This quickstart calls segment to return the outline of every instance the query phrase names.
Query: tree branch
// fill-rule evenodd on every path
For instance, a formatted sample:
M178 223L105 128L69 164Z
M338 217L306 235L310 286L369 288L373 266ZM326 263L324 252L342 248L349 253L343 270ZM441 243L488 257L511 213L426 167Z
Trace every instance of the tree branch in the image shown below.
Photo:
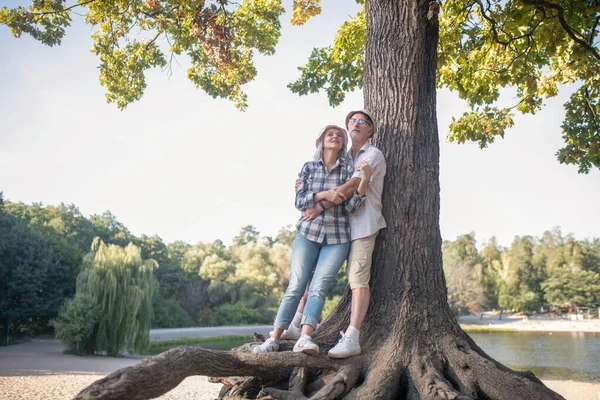
M162 33L162 32L159 31L151 41L146 44L145 49L146 50L155 42Z
M596 58L600 60L600 54L597 49L596 49L585 40L584 36L574 30L566 21L564 17L564 10L562 6L543 0L522 0L526 4L553 9L557 11L558 18L561 25L566 32L574 41L587 50Z
M53 11L39 12L29 12L30 15L37 16L42 16L46 15L57 14L65 12L77 7L82 7L86 5L94 2L99 0L89 0L84 2L75 4L64 9L60 10Z
M587 86L584 91L584 98L590 112L593 117L594 122L598 131L600 131L600 124L593 105L591 104L589 94L589 89Z
M507 41L504 41L499 38L498 31L497 23L494 19L487 15L485 11L484 6L480 0L474 0L479 6L481 10L482 16L490 23L493 35L496 42L505 46L509 46L513 42L522 39L526 38L530 41L533 35L542 22L545 20L545 13L543 9L541 11L543 12L544 16L535 26L532 26L528 32L518 36L513 37L502 29L502 32L509 37ZM536 15L534 14L531 19L530 25ZM489 3L487 9L489 12Z
M506 46L507 46L511 43L509 42L501 41L498 35L497 25L497 22L486 14L484 6L481 1L482 0L475 0L475 1L479 6L480 7L483 18L487 20L490 23L492 31L495 41Z
M590 32L590 36L588 42L589 43L593 43L593 40L595 36L595 32L598 27L598 26L600 23L600 16L597 16Z

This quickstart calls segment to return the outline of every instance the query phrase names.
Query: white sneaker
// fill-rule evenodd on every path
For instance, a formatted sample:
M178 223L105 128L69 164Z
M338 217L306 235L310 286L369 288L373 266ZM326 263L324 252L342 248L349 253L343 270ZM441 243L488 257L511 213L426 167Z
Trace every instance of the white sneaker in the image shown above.
M301 328L294 325L290 325L288 329L283 331L282 336L281 334L281 339L288 340L295 340L299 339L302 333L302 332ZM274 331L270 331L268 336L274 336Z
M263 343L253 348L253 353L259 353L274 352L278 351L279 347L279 340L278 340L274 338L270 337Z
M361 354L361 348L359 342L343 332L340 333L342 337L336 346L329 350L328 357L341 359Z
M301 328L294 325L290 325L287 330L284 330L281 337L283 339L291 340L295 340L299 339L302 334L302 330Z
M312 355L317 355L319 352L319 346L313 342L311 336L304 334L302 334L300 338L299 338L294 346L293 351L296 352L301 352Z

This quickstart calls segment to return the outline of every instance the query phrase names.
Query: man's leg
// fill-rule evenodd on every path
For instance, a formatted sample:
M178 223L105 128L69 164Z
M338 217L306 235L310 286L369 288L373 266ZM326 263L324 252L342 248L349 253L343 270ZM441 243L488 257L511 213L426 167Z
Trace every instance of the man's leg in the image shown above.
M366 314L368 310L370 299L370 288L358 288L352 289L352 298L351 313L350 326L354 327L355 329L360 330L364 321Z
M360 330L362 326L368 310L370 299L370 291L369 286L372 255L376 238L378 231L370 236L352 241L347 267L348 279L352 292L351 315L350 324L339 343L329 351L328 356L335 358L346 358L361 353L360 342Z

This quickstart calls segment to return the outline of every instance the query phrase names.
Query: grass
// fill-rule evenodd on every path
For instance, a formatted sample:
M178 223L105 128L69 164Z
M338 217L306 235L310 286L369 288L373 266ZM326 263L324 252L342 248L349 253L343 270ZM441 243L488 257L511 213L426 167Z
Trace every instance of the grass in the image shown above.
M249 342L253 340L253 335L227 335L229 336L224 336L201 338L195 338L183 337L174 340L156 341L151 342L145 354L157 354L172 348L182 346L194 346L205 343L209 343L231 341L247 341Z
M11 345L26 343L34 339L55 339L54 333L41 333L43 334L30 335L32 336L22 334L18 334L10 335L8 343L9 347ZM4 343L6 337L2 337L1 341Z

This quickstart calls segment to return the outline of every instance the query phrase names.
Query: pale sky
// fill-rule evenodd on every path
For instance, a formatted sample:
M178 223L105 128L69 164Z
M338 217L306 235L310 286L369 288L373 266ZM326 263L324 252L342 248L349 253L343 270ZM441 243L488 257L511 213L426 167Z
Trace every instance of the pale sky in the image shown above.
M330 108L324 94L299 97L288 90L286 84L300 77L296 67L304 64L314 46L329 46L339 24L358 7L342 0L324 3L323 14L301 28L289 25L289 13L283 21L283 33L275 56L257 58L258 79L246 86L250 106L246 112L238 112L228 100L213 100L186 79L186 57L180 57L171 77L157 69L147 74L147 89L143 98L122 111L104 101L104 90L99 83L96 56L91 53L90 27L84 25L76 15L61 47L49 48L24 35L16 40L4 26L0 28L0 188L9 201L76 204L85 216L109 210L136 235L159 235L166 243L181 239L189 243L221 239L228 245L241 227L252 223L263 235L274 235L283 226L295 223L299 214L294 207L294 178L313 151L315 139L323 125L342 124L347 111L363 107L362 92L351 93L340 107ZM474 230L479 244L495 235L501 245L509 246L515 235L539 235L556 226L580 239L600 236L600 171L580 176L575 166L559 165L554 153L563 145L560 126L564 116L563 106L573 88L563 88L560 96L546 101L546 108L536 115L518 116L507 136L481 151L476 144L459 145L445 140L450 117L460 115L466 108L457 95L441 89L438 93L438 117L441 145L441 229L443 238L450 240ZM501 101L513 105L515 98L507 90ZM284 1L285 10L291 10L291 1Z

